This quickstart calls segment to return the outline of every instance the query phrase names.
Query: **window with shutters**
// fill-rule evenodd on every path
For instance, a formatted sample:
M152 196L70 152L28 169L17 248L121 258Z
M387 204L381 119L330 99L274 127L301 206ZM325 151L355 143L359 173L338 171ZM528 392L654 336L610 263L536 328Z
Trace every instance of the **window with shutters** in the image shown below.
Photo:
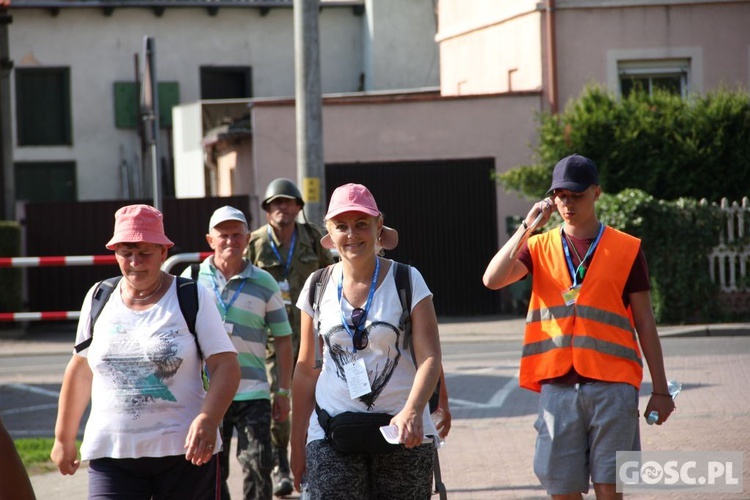
M70 84L70 69L66 67L37 67L33 68L15 68L16 117L17 141L18 146L47 146L72 145L72 130Z

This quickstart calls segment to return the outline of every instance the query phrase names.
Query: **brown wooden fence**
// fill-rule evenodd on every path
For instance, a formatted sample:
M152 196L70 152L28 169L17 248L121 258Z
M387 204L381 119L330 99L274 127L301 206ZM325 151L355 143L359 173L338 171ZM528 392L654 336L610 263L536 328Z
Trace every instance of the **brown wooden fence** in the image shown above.
M25 205L22 223L24 235L24 256L102 255L112 253L104 247L113 232L114 214L118 208L129 204L142 203L151 204L152 200L110 200L104 201L45 203L30 203ZM86 291L97 281L120 273L117 266L36 267L26 270L27 302L25 309L31 311L79 310ZM209 250L205 239L209 218L214 210L224 205L231 205L242 210L249 216L249 195L217 198L167 199L163 201L165 232L175 244L169 253L196 252ZM182 270L175 268L172 272L176 274Z

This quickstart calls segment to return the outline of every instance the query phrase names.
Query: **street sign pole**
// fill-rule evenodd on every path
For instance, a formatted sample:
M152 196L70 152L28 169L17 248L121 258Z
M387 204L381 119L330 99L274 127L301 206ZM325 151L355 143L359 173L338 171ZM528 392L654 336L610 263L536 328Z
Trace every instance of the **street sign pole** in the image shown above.
M298 181L305 203L307 219L317 224L322 224L324 213L322 190L325 186L325 174L322 132L322 105L320 78L319 35L318 21L319 11L319 0L293 0L294 18L295 48L295 97L297 152L297 171Z
M161 171L159 163L159 116L158 93L158 82L156 72L156 58L155 41L153 37L144 36L143 53L144 67L141 88L141 111L144 122L144 133L147 139L152 168L152 184L153 206L161 211L162 207Z

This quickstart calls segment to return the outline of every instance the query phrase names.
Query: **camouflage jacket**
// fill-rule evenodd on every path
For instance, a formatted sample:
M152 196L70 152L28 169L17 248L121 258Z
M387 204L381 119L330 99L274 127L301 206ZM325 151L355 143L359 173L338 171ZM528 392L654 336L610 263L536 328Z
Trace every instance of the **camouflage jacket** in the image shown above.
M297 232L296 242L287 279L289 283L291 299L291 306L287 310L295 339L298 341L300 333L300 312L296 305L297 299L308 276L318 269L334 263L333 255L320 245L320 239L325 233L321 227L310 224L295 223ZM270 243L267 224L252 232L247 251L247 258L255 265L268 272L278 281L282 281L284 277L285 265L289 250L289 245L279 246L279 242L271 230L281 261L277 256Z

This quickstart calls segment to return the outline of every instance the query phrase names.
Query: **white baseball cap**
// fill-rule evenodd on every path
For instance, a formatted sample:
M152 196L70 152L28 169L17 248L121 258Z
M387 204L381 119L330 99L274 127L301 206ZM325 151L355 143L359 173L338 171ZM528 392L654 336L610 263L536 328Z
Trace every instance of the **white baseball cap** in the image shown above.
M223 206L223 207L216 209L212 215L209 222L209 231L221 223L232 220L242 222L246 227L248 226L247 221L242 211L230 206Z

